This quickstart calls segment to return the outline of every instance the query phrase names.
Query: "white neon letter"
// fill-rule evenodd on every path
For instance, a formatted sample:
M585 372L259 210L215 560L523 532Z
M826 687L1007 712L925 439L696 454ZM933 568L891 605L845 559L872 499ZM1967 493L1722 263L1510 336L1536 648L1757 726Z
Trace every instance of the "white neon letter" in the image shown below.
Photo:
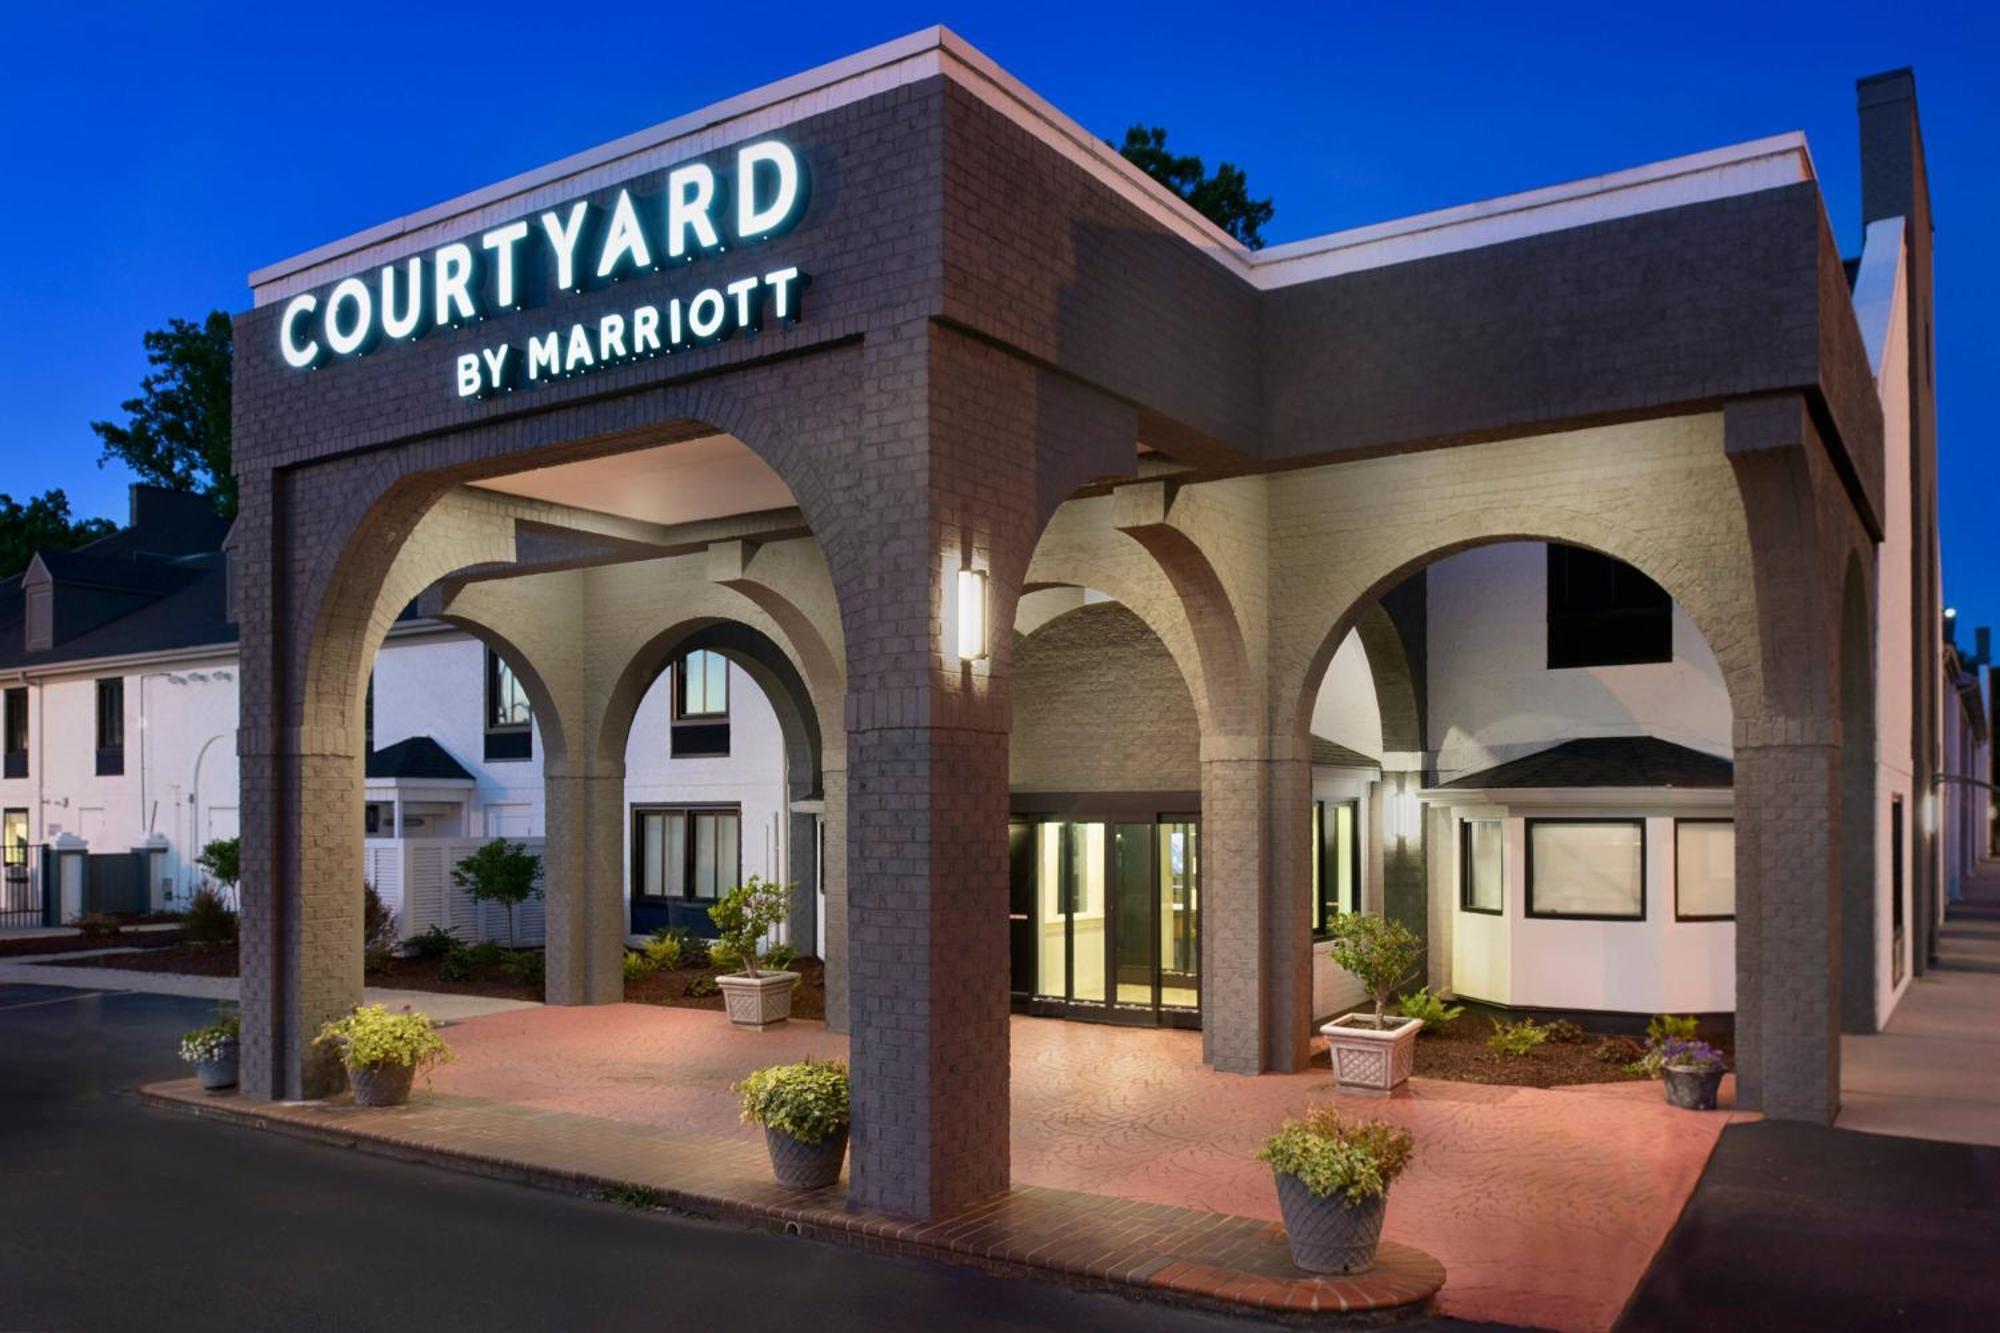
M619 314L613 313L602 316L599 322L598 351L601 360L626 357L625 342L625 318Z
M795 317L792 298L793 288L800 276L800 270L795 266L768 273L764 277L764 283L772 289L771 313L774 318L781 320Z
M789 221L799 201L801 176L798 159L790 146L775 140L766 140L745 147L738 152L736 169L737 237L746 239L776 231ZM757 176L759 166L768 166L776 171L776 187L769 202L761 208L757 206Z
M516 306L515 246L528 235L529 228L526 220L520 220L486 233L482 238L482 247L495 253L495 302L500 308L507 309Z
M641 270L652 267L650 249L639 223L628 191L620 190L595 275L601 279L612 277L623 259L629 256L634 266Z
M687 314L689 330L695 338L705 338L713 336L721 329L726 313L726 304L722 293L713 287L701 290L690 299Z
M711 169L699 162L675 168L669 175L667 187L668 209L668 255L673 258L682 258L687 254L686 232L690 227L695 231L697 245L703 249L714 249L720 245L720 239L710 215L714 203L715 179Z
M372 298L368 288L360 278L350 276L338 283L330 293L324 324L328 346L336 355L347 355L359 350L368 337L373 315ZM343 304L352 304L356 313L351 329L341 329L341 311Z
M659 307L650 304L638 307L633 314L633 345L632 352L634 356L650 353L657 353L660 348L659 331Z
M489 373L488 381L494 389L501 388L504 382L505 367L509 352L509 344L503 343L496 348L482 349L482 355Z
M556 284L559 290L572 290L575 285L574 264L575 252L583 231L589 208L587 201L577 201L571 208L566 221L553 210L540 214L540 220L556 260Z
M531 339L528 344L527 363L527 373L530 380L540 379L544 374L551 374L557 371L559 354L558 345L558 333L550 330L539 338Z
M281 321L281 350L286 364L301 369L311 367L319 359L320 347L316 340L308 339L301 345L297 340L296 331L299 318L311 314L317 307L317 298L307 293L294 298L287 306Z
M417 331L423 312L422 285L423 262L421 257L413 257L407 261L407 292L403 311L397 311L397 270L394 264L384 266L380 273L382 329L387 336L398 339L408 338Z
M455 318L472 319L475 315L475 308L469 291L474 265L473 253L465 243L453 243L440 248L434 255L435 322L440 326L452 324ZM454 308L459 312L456 317L451 313Z
M595 358L592 352L587 329L582 323L573 324L568 337L566 354L563 367L565 373L580 368L589 368L595 365Z
M727 292L736 299L736 322L739 328L749 329L756 326L753 296L761 280L753 276L729 283L726 287Z
M462 398L476 396L482 387L480 364L480 356L476 353L466 353L456 359L457 386L458 396Z

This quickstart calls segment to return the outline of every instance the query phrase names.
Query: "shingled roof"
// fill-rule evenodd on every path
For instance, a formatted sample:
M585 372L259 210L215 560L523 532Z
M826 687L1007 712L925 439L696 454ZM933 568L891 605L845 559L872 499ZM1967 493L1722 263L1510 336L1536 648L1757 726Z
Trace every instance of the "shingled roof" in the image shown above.
M447 780L473 782L474 776L430 736L416 736L370 752L366 761L365 776L370 780L440 781Z
M1730 760L1648 736L1579 738L1442 783L1437 790L1555 789L1621 787L1732 788L1734 767Z

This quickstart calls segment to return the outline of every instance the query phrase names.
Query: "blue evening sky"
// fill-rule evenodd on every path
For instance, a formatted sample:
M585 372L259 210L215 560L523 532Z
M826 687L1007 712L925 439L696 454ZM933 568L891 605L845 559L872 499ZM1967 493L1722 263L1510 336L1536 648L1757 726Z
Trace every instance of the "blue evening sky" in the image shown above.
M2000 309L1998 6L1891 2L1694 5L1397 3L1064 5L651 3L619 5L343 3L331 5L10 4L0 19L0 171L5 272L0 290L0 489L19 498L61 485L84 512L123 517L125 474L99 464L90 419L114 416L145 370L140 334L172 317L247 307L251 268L917 28L943 21L1089 128L1113 138L1135 120L1168 126L1173 147L1239 163L1278 209L1266 239L1285 240L1603 172L1790 129L1807 132L1844 253L1860 242L1853 79L1907 63L1917 70L1936 214L1945 584L1965 623L2000 622L2000 563L1992 556L2000 473L1979 385L2000 385L2000 345L1984 312Z

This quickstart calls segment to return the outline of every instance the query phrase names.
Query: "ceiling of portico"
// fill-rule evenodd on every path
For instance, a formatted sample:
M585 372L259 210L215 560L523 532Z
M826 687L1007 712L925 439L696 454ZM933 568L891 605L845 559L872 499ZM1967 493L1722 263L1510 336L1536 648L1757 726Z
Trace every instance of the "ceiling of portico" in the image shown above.
M731 435L721 434L595 459L540 468L481 481L479 488L543 500L656 524L667 525L793 507L797 503L785 482L746 445Z

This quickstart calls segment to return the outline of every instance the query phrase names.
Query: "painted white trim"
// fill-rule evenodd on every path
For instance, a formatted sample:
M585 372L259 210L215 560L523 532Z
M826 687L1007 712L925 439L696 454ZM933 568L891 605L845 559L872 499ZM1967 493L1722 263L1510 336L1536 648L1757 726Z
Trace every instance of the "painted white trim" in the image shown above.
M65 679L99 676L109 673L130 674L132 668L178 665L207 661L235 664L239 656L237 642L93 658L73 659L38 665L21 666L0 671L0 684L23 684L60 681Z
M948 76L1181 238L1261 290L1694 202L1816 179L1805 137L1794 132L1577 181L1251 251L950 30L933 26L747 92L255 270L248 276L256 306L265 306L357 270L402 258L491 224L670 163L934 76Z
M1515 810L1558 808L1580 810L1590 809L1625 810L1656 807L1663 810L1733 808L1734 800L1732 788L1658 787L1606 787L1602 788L1484 789L1429 789L1418 792L1421 801L1446 808L1495 806Z
M1869 224L1865 232L1863 249L1853 288L1852 303L1872 371L1879 380L1883 366L1883 355L1900 301L1904 254L1905 219L1899 217L1881 219Z

